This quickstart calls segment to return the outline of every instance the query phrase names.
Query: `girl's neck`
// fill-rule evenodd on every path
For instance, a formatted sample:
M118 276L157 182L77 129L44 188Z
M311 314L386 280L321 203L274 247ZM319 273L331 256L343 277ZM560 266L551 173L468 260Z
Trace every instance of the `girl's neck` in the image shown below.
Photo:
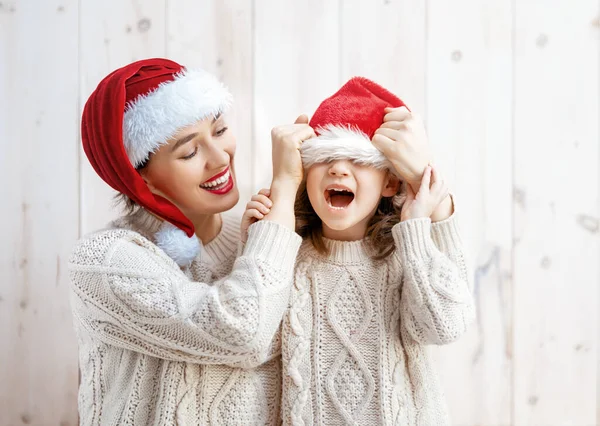
M371 216L369 216L358 223L348 228L341 230L336 230L329 227L323 222L322 225L322 232L324 237L331 240L344 241L356 241L361 240L365 238L366 234L367 227L370 220Z

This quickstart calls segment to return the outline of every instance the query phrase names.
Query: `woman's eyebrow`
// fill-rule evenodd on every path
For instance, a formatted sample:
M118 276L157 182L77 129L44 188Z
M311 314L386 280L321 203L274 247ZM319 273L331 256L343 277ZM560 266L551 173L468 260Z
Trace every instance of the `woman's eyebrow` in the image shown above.
M173 147L171 148L171 152L175 151L178 148L182 145L190 141L196 137L197 135L198 137L198 133L192 133L178 140L177 141Z

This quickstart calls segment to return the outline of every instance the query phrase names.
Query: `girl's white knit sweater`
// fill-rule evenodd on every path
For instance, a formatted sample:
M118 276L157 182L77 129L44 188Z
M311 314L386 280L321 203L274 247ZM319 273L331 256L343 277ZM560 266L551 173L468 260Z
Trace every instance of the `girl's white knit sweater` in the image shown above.
M250 227L248 240L240 257L236 258L239 240L239 223L225 218L221 232L215 240L203 247L200 255L188 268L182 269L153 243L153 238L161 223L142 210L128 219L119 220L109 229L85 237L75 247L70 263L73 315L80 351L81 383L79 393L79 412L82 425L279 425L281 386L280 343L276 338L282 317L288 305L294 263L301 240L297 234L272 222L262 221Z
M454 214L447 220L432 224L430 219L413 219L395 225L392 231L396 247L395 252L384 260L372 260L370 246L363 241L348 242L325 240L331 252L327 256L319 254L308 240L304 242L298 256L289 312L284 318L282 333L283 389L282 414L285 425L404 425L441 426L449 423L443 395L432 366L426 345L450 343L462 335L475 316L464 253Z

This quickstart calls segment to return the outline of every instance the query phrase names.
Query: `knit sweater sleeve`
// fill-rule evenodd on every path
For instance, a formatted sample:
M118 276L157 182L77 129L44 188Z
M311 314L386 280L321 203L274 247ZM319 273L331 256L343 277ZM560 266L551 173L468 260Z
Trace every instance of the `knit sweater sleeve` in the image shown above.
M397 248L395 257L403 271L402 277L401 314L404 325L415 340L422 344L445 344L453 342L463 334L474 317L474 309L462 245L454 217L448 223L434 226L434 232L429 218L407 220L395 225L392 231Z
M210 284L192 281L177 265L152 243L137 233L126 230L105 231L82 240L75 249L69 266L73 292L73 313L80 327L105 343L168 360L210 364L245 365L250 366L262 362L267 352L272 351L273 341L288 303L294 263L301 240L297 234L278 224L267 221L260 221L250 227L248 241L241 256L237 258L230 275Z

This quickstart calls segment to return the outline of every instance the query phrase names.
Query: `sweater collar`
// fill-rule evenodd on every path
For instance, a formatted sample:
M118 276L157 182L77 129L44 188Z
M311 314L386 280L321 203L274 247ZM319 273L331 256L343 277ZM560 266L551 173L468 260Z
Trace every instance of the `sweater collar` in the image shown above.
M327 260L333 263L342 264L359 264L372 259L374 252L367 239L363 239L355 241L344 241L328 239L323 237L324 242L330 253L326 257Z
M156 244L162 249L181 266L187 266L201 253L203 261L216 264L226 261L237 249L239 238L239 223L233 218L228 215L222 215L222 226L218 235L204 247L195 235L190 239L181 231L171 225L149 213L144 209L140 209L132 214L121 217L113 223L114 227L131 229L139 233L149 240Z

